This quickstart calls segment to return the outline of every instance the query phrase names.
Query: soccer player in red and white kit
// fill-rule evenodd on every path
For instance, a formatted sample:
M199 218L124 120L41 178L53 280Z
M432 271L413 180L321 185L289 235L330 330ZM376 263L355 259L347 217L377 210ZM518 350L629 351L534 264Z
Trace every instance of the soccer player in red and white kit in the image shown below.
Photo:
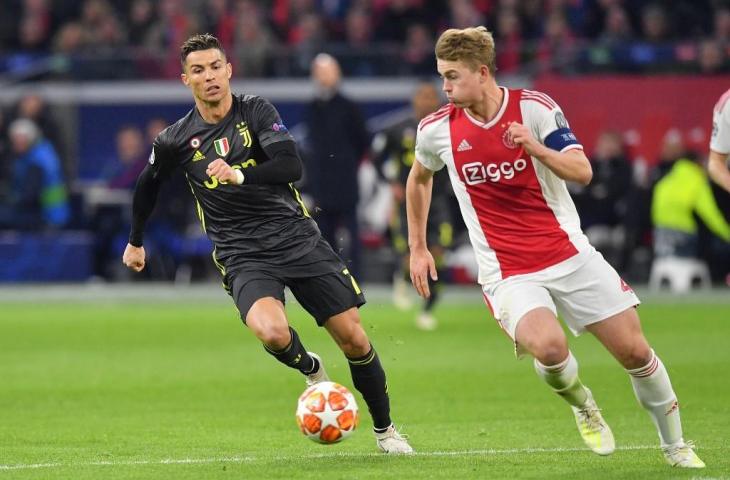
M571 405L583 441L597 454L609 455L615 448L612 432L604 420L589 389L579 379L577 361L568 348L567 339L557 319L558 312L572 332L577 335L587 330L595 336L628 372L638 401L646 409L656 425L666 460L675 467L704 468L704 463L683 439L677 399L664 365L645 339L635 307L640 303L633 291L590 244L580 228L579 218L566 186L566 180L588 185L592 176L591 166L559 106L547 94L529 90L514 90L499 86L495 79L495 49L492 34L483 27L446 30L436 43L437 66L449 104L419 122L415 151L417 157L409 174L406 192L409 234L411 280L421 297L429 296L428 276L437 277L433 259L426 246L426 224L434 171L446 167L476 254L484 297L498 323L515 342L516 354L531 353L538 376Z
M730 193L730 170L728 164L728 156L730 152L730 90L727 90L719 99L715 105L713 111L713 125L708 163L708 172L710 177L719 185Z

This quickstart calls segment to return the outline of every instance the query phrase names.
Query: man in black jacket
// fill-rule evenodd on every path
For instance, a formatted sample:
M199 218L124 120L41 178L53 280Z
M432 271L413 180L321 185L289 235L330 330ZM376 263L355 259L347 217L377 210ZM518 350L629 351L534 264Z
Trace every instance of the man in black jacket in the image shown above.
M357 216L357 207L359 196L357 176L359 163L368 150L371 139L358 106L339 91L341 76L340 66L335 58L327 54L318 54L312 62L311 74L316 87L316 95L306 109L305 116L309 139L309 153L307 160L308 190L314 199L316 207L315 217L324 238L337 249L344 246L336 234L339 227L348 231L349 246L343 256L354 276L359 274L360 243Z

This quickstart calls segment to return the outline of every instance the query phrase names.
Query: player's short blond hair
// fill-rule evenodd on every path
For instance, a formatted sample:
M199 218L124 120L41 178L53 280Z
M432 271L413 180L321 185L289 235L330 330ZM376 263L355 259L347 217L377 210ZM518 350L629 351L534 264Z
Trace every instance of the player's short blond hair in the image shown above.
M493 35L483 26L460 29L448 29L440 36L436 43L435 50L436 58L447 61L461 61L475 71L482 65L486 65L493 76L496 72L495 47Z

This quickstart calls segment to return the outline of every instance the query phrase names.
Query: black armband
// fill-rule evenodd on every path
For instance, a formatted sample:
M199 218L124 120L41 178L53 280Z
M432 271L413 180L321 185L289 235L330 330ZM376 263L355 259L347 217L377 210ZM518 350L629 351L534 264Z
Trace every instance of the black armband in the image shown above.
M249 184L286 184L297 181L301 178L303 169L302 161L297 151L295 141L281 141L269 145L263 148L269 159L269 160L254 167L249 167L244 170L244 185Z
M147 165L138 178L133 197L132 208L132 216L131 229L129 237L129 243L136 247L141 247L143 243L143 238L145 225L154 208L161 184L161 180L156 176L151 166Z

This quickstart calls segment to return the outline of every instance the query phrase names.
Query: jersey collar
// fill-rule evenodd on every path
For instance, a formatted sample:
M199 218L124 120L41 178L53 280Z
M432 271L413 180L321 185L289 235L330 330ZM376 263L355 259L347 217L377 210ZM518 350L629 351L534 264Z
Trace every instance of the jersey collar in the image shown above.
M506 87L500 86L499 88L504 92L502 103L499 110L493 119L488 122L482 122L476 119L471 116L465 107L464 112L466 118L475 125L481 128L485 129L489 129L499 121L503 115L505 111L509 101L509 91Z

